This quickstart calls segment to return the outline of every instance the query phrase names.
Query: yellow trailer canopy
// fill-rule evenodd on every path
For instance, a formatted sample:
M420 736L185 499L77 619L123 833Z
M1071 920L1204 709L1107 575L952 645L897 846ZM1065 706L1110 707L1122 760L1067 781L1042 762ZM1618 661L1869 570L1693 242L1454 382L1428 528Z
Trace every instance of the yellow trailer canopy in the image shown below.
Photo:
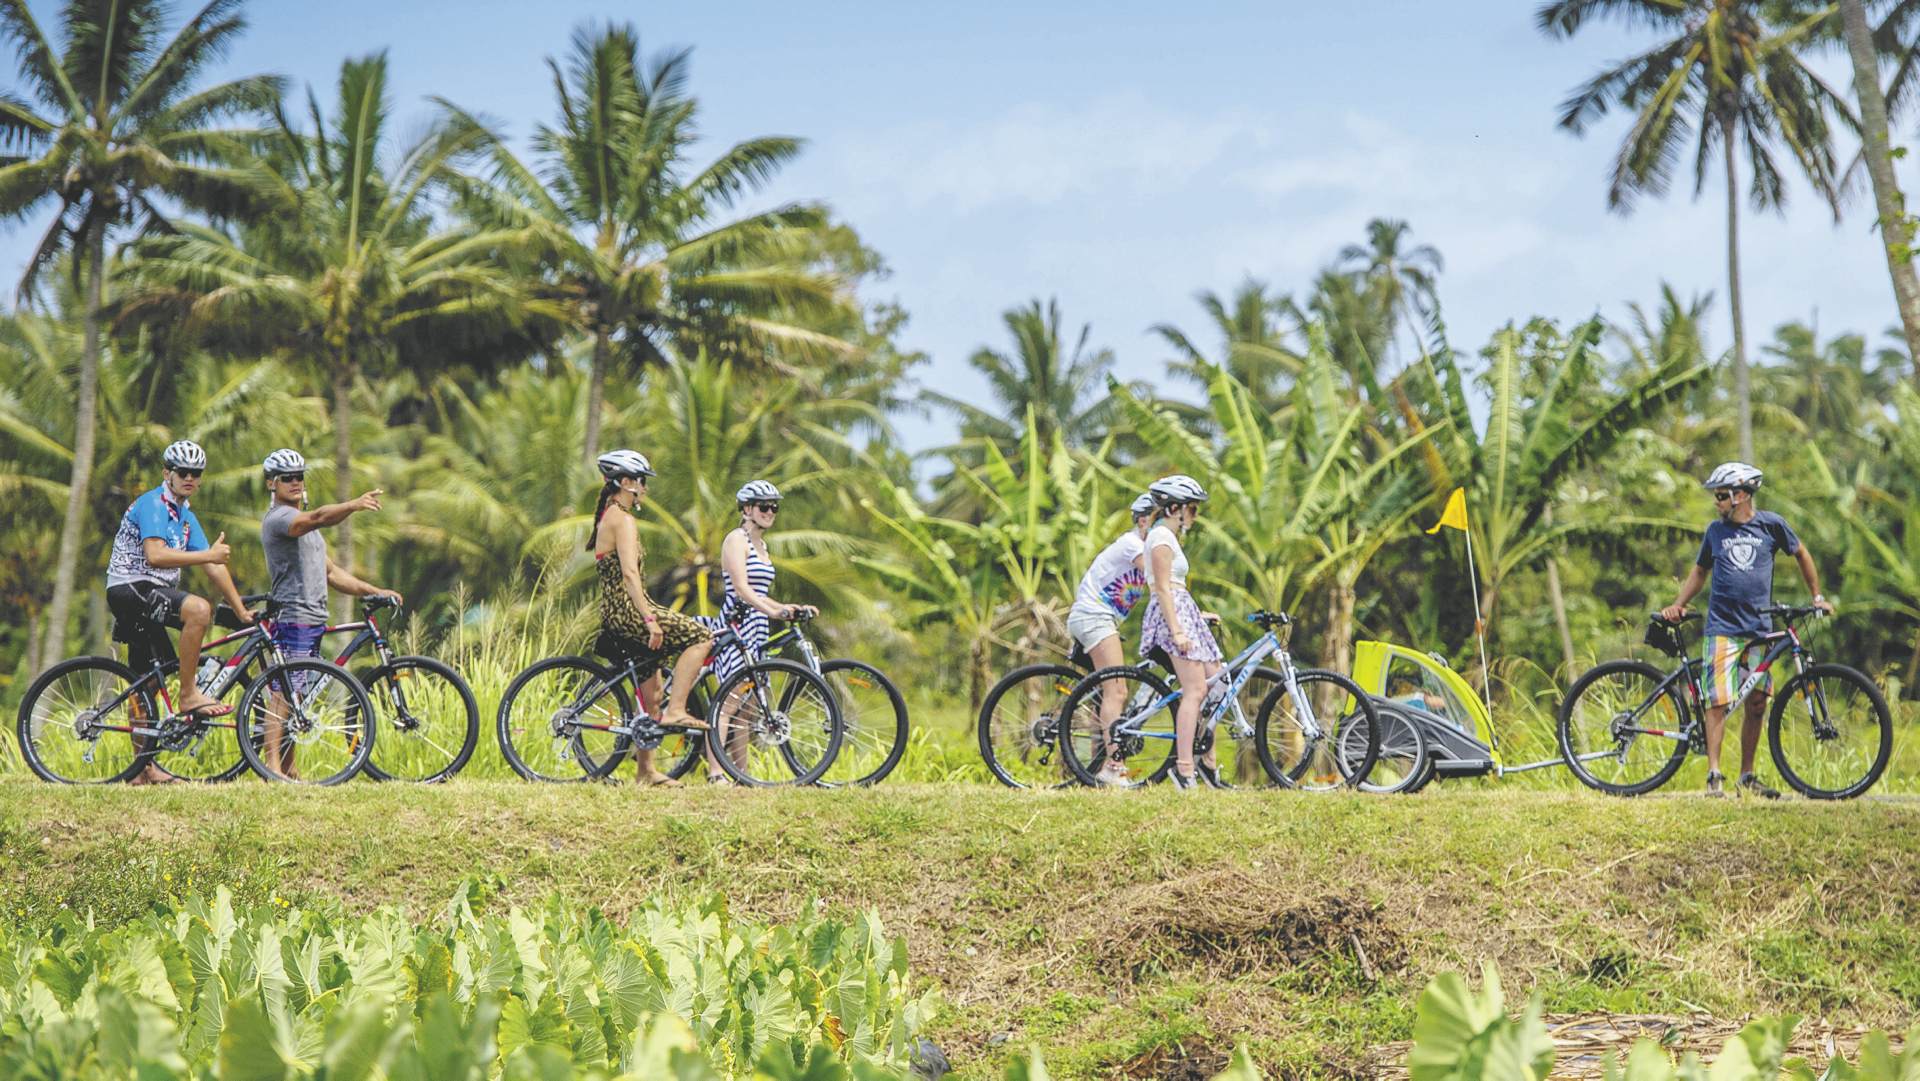
M1439 657L1388 643L1363 641L1356 643L1353 679L1363 690L1424 710L1492 749L1495 745L1485 703L1477 696L1466 680Z

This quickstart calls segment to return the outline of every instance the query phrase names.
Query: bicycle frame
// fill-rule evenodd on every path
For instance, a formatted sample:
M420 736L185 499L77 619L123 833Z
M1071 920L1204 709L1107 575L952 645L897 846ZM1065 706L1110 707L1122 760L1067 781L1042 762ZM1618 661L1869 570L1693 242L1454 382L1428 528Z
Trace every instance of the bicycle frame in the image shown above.
M170 724L179 718L167 689L167 673L178 668L178 660L166 665L155 657L149 669L113 699L95 709L96 715L109 715L151 682L156 685L156 693L164 707L162 717L149 721L149 725L98 725L92 729L97 732L123 732L136 739L165 739L178 733L169 730ZM252 660L265 653L277 659L279 655L272 642L270 629L257 622L202 646L204 652L246 638L240 648L223 662L220 673L204 691L216 700L247 671ZM207 728L236 728L236 722L217 718L200 718L187 721L195 738L195 749L204 740ZM91 745L82 759L92 762Z
M1635 738L1643 735L1679 741L1691 741L1696 725L1704 724L1705 710L1700 681L1706 663L1700 657L1689 657L1673 672L1668 675L1626 719L1627 723L1621 728L1622 734ZM1736 690L1729 704L1744 702L1768 678L1772 665L1784 655L1793 655L1797 672L1804 672L1811 657L1800 640L1796 629L1789 625L1783 629L1754 637L1752 644L1769 643L1760 661ZM1687 693L1682 699L1689 714L1679 732L1639 727L1637 721L1661 699L1672 685L1684 677ZM1620 748L1577 756L1580 761L1594 760L1620 754ZM1808 703L1809 714L1813 716L1816 706L1812 701ZM1825 706L1822 701L1817 707L1823 714Z
M1211 698L1217 689L1225 687L1220 703L1211 712L1203 711L1200 721L1203 731L1211 731L1230 708L1234 713L1233 736L1240 739L1253 737L1254 728L1241 711L1237 697L1262 660L1270 656L1278 656L1284 683L1303 722L1303 734L1311 741L1325 735L1298 681L1296 667L1272 630L1268 628L1261 637L1206 680L1206 697ZM1184 696L1185 690L1176 690L1150 703L1129 704L1128 714L1115 721L1109 734L1109 740L1122 736L1169 740L1176 739L1175 734L1144 731L1138 725Z
M334 663L344 668L348 660L371 642L383 663L390 663L394 656L387 639L378 626L376 612L369 612L363 619L349 623L328 626L323 629L322 636L358 632L338 656Z

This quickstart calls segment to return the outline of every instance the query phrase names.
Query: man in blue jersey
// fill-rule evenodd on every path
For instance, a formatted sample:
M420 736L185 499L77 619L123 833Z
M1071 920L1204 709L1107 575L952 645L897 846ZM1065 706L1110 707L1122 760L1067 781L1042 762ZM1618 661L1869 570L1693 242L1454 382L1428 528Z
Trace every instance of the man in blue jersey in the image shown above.
M204 694L194 682L203 640L213 618L209 601L179 589L182 567L203 566L229 605L244 623L252 619L225 565L231 552L223 534L210 542L188 502L198 489L206 466L205 450L190 441L179 441L165 448L163 484L139 496L129 507L114 538L106 575L106 600L129 643L128 664L137 672L146 672L156 657L169 662L175 655L164 628L179 628L180 694L175 704L178 712L208 719L228 715L234 708ZM131 784L162 783L176 779L150 764Z
M1814 599L1814 605L1830 616L1834 607L1820 592L1817 569L1811 556L1780 514L1756 510L1752 497L1763 481L1760 469L1732 461L1716 468L1703 485L1712 492L1719 518L1708 525L1695 565L1681 586L1676 601L1660 613L1672 622L1686 615L1687 605L1710 575L1712 582L1704 628L1708 795L1725 796L1724 778L1718 766L1727 715L1756 645L1752 639L1772 631L1770 619L1760 611L1771 604L1775 552L1793 555ZM1780 793L1759 783L1753 769L1772 678L1768 675L1744 703L1741 772L1735 789L1740 793L1778 799Z

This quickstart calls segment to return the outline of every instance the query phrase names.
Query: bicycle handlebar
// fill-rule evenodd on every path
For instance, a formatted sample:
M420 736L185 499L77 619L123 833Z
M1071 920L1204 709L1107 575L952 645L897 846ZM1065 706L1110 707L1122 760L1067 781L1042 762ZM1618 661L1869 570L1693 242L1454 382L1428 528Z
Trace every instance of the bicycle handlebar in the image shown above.
M1649 620L1670 626L1675 626L1704 618L1704 613L1698 612L1692 612L1682 616L1679 621L1668 621L1658 609L1649 613Z
M1291 618L1286 612L1272 613L1263 610L1257 610L1246 617L1248 622L1258 625L1264 630L1270 630L1276 626L1286 626L1292 622Z
M360 598L363 612L370 612L388 608L396 608L400 606L400 602L391 597L380 595Z
M1828 614L1815 605L1796 606L1792 605L1770 605L1759 610L1761 614L1769 616L1780 616L1790 621L1812 618L1822 618Z

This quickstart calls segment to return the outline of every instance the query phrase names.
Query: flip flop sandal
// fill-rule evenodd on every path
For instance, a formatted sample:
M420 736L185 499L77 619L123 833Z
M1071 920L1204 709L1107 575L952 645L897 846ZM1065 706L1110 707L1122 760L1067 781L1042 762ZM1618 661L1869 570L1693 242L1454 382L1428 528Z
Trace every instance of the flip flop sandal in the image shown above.
M691 721L674 723L662 721L658 723L661 728L693 731L710 731L712 726L708 722L694 717Z
M679 780L671 777L665 777L657 781L647 781L643 783L648 787L673 788L682 788L686 786Z
M183 711L180 715L196 721L204 721L226 716L234 712L236 707L228 703L220 702Z

